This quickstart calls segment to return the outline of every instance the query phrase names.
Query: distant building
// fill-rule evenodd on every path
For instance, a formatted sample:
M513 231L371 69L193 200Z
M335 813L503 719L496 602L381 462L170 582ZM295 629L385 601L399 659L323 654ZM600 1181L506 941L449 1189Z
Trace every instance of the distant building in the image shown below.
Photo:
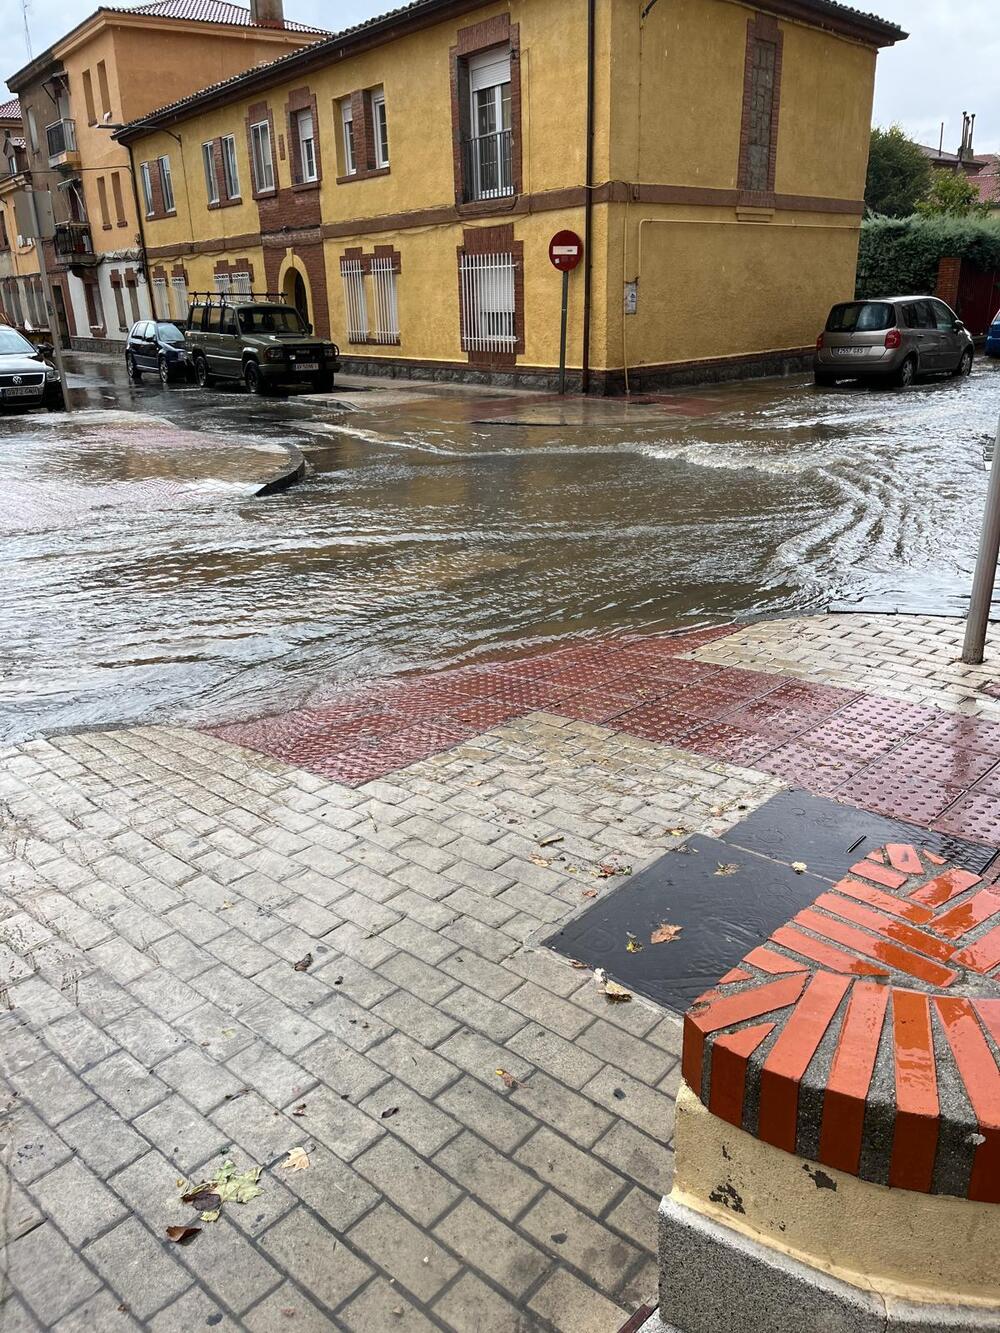
M44 329L48 322L42 295L37 252L33 241L19 235L14 206L14 194L24 187L27 168L27 156L19 101L15 98L0 104L0 321L28 330Z
M45 242L59 334L64 345L96 349L123 340L132 321L151 314L137 210L138 188L126 149L111 137L116 124L138 119L155 107L315 42L323 33L283 20L281 0L253 0L250 10L224 0L157 0L130 10L101 7L6 81L20 98L28 172L34 188L53 191L56 239ZM163 185L166 194L173 188L168 176Z
M976 116L963 111L962 141L956 154L943 150L943 143L937 147L918 145L921 151L934 168L954 172L961 172L971 177L978 175L981 169L989 165L992 159L988 156L978 157L973 153L973 140Z
M548 261L552 234L568 228L589 242L582 266L570 276L567 351L572 383L598 390L775 370L802 363L833 302L853 296L878 49L905 38L899 27L831 0L656 0L640 5L574 0L420 0L144 115L118 134L131 150L143 192L142 228L159 312L176 311L183 290L279 291L324 335L333 335L352 370L550 385L559 355L561 277Z

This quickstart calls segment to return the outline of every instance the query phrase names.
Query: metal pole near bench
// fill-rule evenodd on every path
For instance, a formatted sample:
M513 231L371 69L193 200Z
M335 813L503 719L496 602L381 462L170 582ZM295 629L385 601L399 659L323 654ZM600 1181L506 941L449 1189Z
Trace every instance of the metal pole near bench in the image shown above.
M989 478L980 546L974 575L961 661L967 664L981 664L984 660L985 642L996 579L998 559L1000 555L1000 422L997 432Z

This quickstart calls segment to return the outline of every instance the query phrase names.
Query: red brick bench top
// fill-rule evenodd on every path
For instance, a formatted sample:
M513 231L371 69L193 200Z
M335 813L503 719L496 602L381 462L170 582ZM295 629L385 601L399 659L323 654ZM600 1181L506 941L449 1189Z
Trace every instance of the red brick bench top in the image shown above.
M685 1019L682 1069L685 1081L713 1114L780 1148L874 1182L911 1190L1000 1203L1000 888L911 845L888 845L853 866L848 875L751 952L690 1008Z

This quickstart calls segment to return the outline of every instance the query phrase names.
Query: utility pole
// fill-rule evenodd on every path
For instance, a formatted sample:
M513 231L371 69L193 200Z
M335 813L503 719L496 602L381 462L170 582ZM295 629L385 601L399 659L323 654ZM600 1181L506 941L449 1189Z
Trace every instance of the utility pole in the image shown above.
M54 358L60 381L65 410L72 411L58 325L44 248L44 239L51 239L54 234L50 191L36 191L31 187L26 187L15 199L15 210L19 229L25 235L34 238L38 260L41 284L48 318ZM40 211L39 200L44 200Z
M980 546L974 575L961 659L963 663L976 665L983 664L986 639L1000 553L1000 422L997 431L989 477Z

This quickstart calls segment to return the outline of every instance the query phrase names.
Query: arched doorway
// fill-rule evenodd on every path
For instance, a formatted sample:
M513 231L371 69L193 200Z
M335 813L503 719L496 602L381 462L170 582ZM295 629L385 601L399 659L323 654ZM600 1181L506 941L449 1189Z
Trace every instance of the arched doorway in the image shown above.
M305 322L310 323L308 300L305 284L301 273L295 268L289 268L285 275L283 286L283 294L286 302L294 306Z

